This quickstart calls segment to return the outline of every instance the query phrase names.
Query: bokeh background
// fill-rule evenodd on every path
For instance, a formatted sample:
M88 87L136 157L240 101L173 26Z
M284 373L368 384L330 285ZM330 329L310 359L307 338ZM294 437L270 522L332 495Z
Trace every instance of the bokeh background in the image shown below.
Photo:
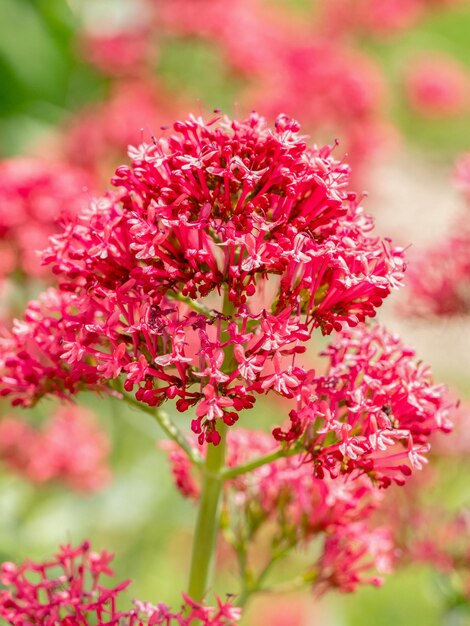
M456 157L470 148L470 7L468 2L340 0L252 0L228 2L208 0L0 0L0 157L37 159L53 168L58 161L79 169L86 177L85 196L105 190L114 167L125 160L126 145L149 140L182 114L211 115L215 108L235 117L255 108L272 121L278 111L297 116L313 142L338 141L336 154L353 162L355 188L367 190L366 208L375 215L380 231L412 250L440 244L455 217L465 211L465 198L452 181ZM59 481L33 482L4 462L0 466L0 559L15 561L29 556L41 559L60 543L90 539L93 545L115 551L117 577L135 579L128 596L177 604L186 581L195 510L175 492L156 423L112 399L83 395L78 401L93 412L110 441L110 480L99 489L73 489ZM318 601L307 595L262 598L252 604L245 623L278 626L341 626L470 624L469 604L455 591L452 578L427 565L401 566L381 589L363 588L351 596L332 594ZM470 395L470 327L466 316L414 320L404 316L399 301L410 300L406 293L387 304L381 318L405 337L432 366L437 380L446 381L463 400ZM458 454L445 454L435 461L434 480L424 496L454 512L470 505L468 448ZM37 293L48 279L13 266L8 255L9 235L1 223L2 315L6 318L18 314L27 298ZM3 420L12 414L39 427L57 409L53 402L45 401L27 413L2 406ZM222 549L224 588L236 590L235 565ZM259 422L269 427L269 416L280 407L266 402L259 411ZM7 196L2 186L8 177L0 165L0 199ZM40 445L35 451L41 465Z

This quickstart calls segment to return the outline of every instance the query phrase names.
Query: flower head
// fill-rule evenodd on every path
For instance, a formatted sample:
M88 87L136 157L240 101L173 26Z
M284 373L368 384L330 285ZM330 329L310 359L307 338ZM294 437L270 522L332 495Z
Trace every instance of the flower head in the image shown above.
M348 167L332 158L330 148L308 148L296 121L281 115L271 131L257 114L242 122L218 118L208 123L193 117L174 125L175 133L130 150L132 165L119 167L113 180L118 191L92 203L87 211L65 225L62 233L53 237L43 257L60 280L59 290L30 305L26 323L17 323L5 347L2 393L25 405L46 393L73 394L83 386L108 386L123 373L125 390L152 407L175 397L180 412L196 406L192 427L202 441L219 442L218 423L234 424L240 410L252 408L256 395L272 391L292 399L307 373L293 361L317 326L326 334L373 316L385 297L402 282L403 250L393 248L389 241L371 235L373 223L360 206L357 196L347 190Z

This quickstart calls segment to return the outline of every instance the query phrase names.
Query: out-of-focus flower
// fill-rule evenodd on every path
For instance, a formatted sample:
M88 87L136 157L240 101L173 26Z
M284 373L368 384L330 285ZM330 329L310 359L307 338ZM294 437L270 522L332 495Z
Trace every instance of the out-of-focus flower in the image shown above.
M404 310L409 316L426 317L445 317L467 315L470 310L470 232L468 228L468 219L461 220L450 237L440 243L438 249L435 245L430 249L417 252L411 259L408 275L410 288Z
M417 59L410 63L405 78L405 84L407 96L410 105L416 112L425 117L432 118L438 118L455 116L463 113L469 109L470 103L470 75L467 69L454 59L433 53L424 57Z
M136 74L136 67L144 63L150 55L152 50L151 44L148 40L148 34L144 30L138 31L112 33L108 34L101 34L87 33L81 43L81 49L82 55L102 72L111 75Z
M331 36L336 37L358 38L367 35L375 37L391 37L399 35L411 28L428 16L431 11L456 5L461 0L331 0L320 7L319 26L321 31Z
M85 624L104 624L126 626L231 626L240 619L241 611L229 602L218 599L217 607L213 608L195 602L184 594L184 604L179 612L173 612L164 604L153 605L147 602L135 601L134 609L123 611L118 609L119 596L131 583L129 579L110 588L104 586L101 579L105 576L112 577L114 573L110 566L113 555L104 551L100 553L91 551L89 542L85 542L76 549L69 545L61 546L58 554L45 562L28 561L18 566L10 562L1 564L0 581L6 588L0 592L0 617L13 626L28 626L35 623L44 626L81 626Z
M470 452L470 405L468 401L463 400L458 402L452 416L453 426L452 432L444 437L437 435L432 440L432 451L440 457L454 458L459 457L465 458Z
M410 317L448 317L466 315L470 312L470 230L467 210L453 222L448 234L439 241L439 245L433 244L427 248L415 252L411 256L407 275L409 286L405 303L401 310ZM465 154L458 159L455 174L456 184L467 196L470 202L470 157Z
M50 162L29 158L13 158L0 162L0 278L17 271L23 273L27 276L40 277L49 271L41 264L38 251L44 248L50 235L58 229L57 222L66 215L71 219L88 204L90 197L90 176L82 170L62 163Z
M121 80L113 85L106 101L96 105L91 105L70 119L64 130L64 159L91 172L100 182L108 180L110 171L125 158L129 146L138 144L145 139L150 140L153 135L159 135L168 115L167 96L164 95L161 87L149 80ZM178 108L173 101L172 107Z
M157 48L158 34L153 27L155 17L153 8L150 0L138 0L126 1L116 0L112 11L107 10L106 3L83 3L80 8L82 25L77 42L77 52L86 60L93 65L101 72L115 78L121 78L125 76L135 76L150 73L151 64L154 60L154 52Z
M470 153L463 153L457 160L456 164L454 177L457 187L463 191L467 198L470 203Z
M373 61L361 52L324 38L310 37L305 41L297 41L283 47L276 58L276 73L268 72L248 90L247 101L254 102L271 116L280 110L288 111L304 122L307 128L314 129L316 134L331 138L342 137L342 148L348 153L348 159L354 166L366 162L372 153L377 153L392 136L382 113L386 96L386 86L380 71Z
M220 49L226 65L248 78L270 71L274 64L279 50L286 42L286 21L276 14L273 6L269 11L265 10L259 0L233 0L228 3L223 0L173 0L169 3L165 0L151 0L156 5L157 24L164 32L181 37L198 37L209 41Z
M242 123L219 117L207 123L194 117L174 125L175 133L130 150L133 165L119 167L113 180L118 191L92 203L79 218L64 225L63 233L53 237L43 257L60 279L59 291L51 291L29 306L25 322L18 322L3 343L2 395L13 395L18 403L27 405L48 392L66 396L86 386L104 387L124 373L127 393L136 388L136 399L153 407L175 397L180 411L196 406L192 429L202 440L219 443L218 423L234 424L240 410L252 408L256 395L271 391L293 399L309 374L293 361L317 326L326 334L375 315L375 310L403 278L403 250L392 247L389 241L372 236L373 221L364 213L355 194L347 191L349 167L331 157L331 147L308 148L295 120L280 115L272 131L256 113Z
M45 421L40 430L36 429L23 419L18 417L5 417L0 420L0 460L11 470L38 484L54 481L59 481L70 487L79 491L93 491L103 488L110 480L110 471L107 464L109 444L106 434L98 427L92 414L83 408L74 406L67 406L61 408Z
M322 593L330 588L336 588L344 592L354 592L360 584L371 584L379 587L383 582L383 574L388 574L392 572L395 553L392 532L388 527L371 528L364 522L358 522L338 528L335 533L328 537L325 542L324 551L320 560L317 582L317 592ZM377 574L371 574L371 570L375 570Z

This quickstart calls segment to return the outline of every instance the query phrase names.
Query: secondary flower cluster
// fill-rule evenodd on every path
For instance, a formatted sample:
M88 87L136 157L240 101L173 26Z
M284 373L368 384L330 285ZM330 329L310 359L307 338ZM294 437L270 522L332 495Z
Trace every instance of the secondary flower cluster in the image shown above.
M356 328L342 330L324 352L330 362L325 376L308 375L299 387L297 408L290 413L290 430L275 429L274 436L281 441L293 442L300 438L311 459L317 476L321 477L326 473L334 476L359 470L367 473L384 488L392 481L402 485L413 469L420 469L429 449L428 438L435 431L448 432L451 428L450 418L455 404L446 393L444 386L433 383L429 367L414 360L414 350L403 345L398 336L389 333L378 324L371 327L361 325Z
M34 623L43 626L81 626L85 624L107 624L111 626L189 626L198 624L204 626L230 626L240 619L240 611L228 602L218 601L218 607L212 608L196 603L185 595L182 610L174 614L165 604L153 605L149 603L136 601L133 610L120 611L117 606L120 594L127 588L131 581L125 581L109 588L103 585L102 576L115 576L110 566L113 555L104 551L98 553L91 551L89 543L85 542L76 548L69 545L61 546L59 553L46 562L38 563L28 561L18 566L10 562L1 564L0 581L7 589L0 591L0 617L13 626L29 626Z
M271 131L256 114L239 123L225 118L207 123L193 117L175 124L175 134L131 150L132 166L118 168L114 181L118 191L92 203L86 212L64 226L63 233L51 238L51 246L43 256L60 280L59 290L46 293L39 301L30 304L24 322L18 322L3 343L2 395L14 395L16 402L27 406L47 392L67 396L86 386L101 387L124 373L127 393L136 388L136 399L153 407L175 397L180 411L197 406L192 428L202 439L218 444L217 422L234 423L240 410L252 407L256 395L272 390L291 399L308 374L294 363L295 354L303 352L313 330L318 327L326 334L371 317L384 298L402 282L403 251L370 234L374 224L363 211L355 195L347 191L348 167L332 158L330 148L308 148L296 122L281 115Z
M43 249L47 244L48 238L57 228L57 221L65 214L71 216L77 214L88 201L90 194L89 188L90 182L89 176L82 170L59 163L49 163L34 159L14 158L0 162L0 279L16 271L32 277L42 276L47 270L41 265L37 250Z
M41 484L52 481L61 481L70 488L80 491L94 491L102 488L110 481L110 471L107 464L110 445L106 434L97 425L93 414L80 407L74 406L64 406L51 415L39 429L32 427L26 420L16 416L3 417L0 421L0 461L13 471L36 483Z
M317 594L335 587L345 592L352 591L360 584L381 584L381 575L390 571L394 560L394 548L389 529L372 525L368 519L382 500L384 493L376 488L368 477L358 472L333 479L327 476L322 479L314 477L304 453L279 459L226 482L224 498L224 518L229 524L231 537L235 537L234 546L252 547L257 535L264 540L273 532L272 543L276 551L287 551L317 538L323 541L319 556L309 568L308 576ZM262 432L237 429L229 432L227 459L228 468L233 468L275 451L276 443L270 435ZM191 465L182 451L170 446L169 458L177 487L186 497L198 498L199 487L191 472Z

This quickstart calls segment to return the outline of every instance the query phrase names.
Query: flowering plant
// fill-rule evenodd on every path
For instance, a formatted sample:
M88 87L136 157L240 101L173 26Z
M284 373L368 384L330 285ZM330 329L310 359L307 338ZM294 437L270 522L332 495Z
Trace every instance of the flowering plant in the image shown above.
M68 400L84 389L109 394L154 417L171 440L170 457L179 489L199 502L188 590L183 611L175 615L165 608L139 604L134 611L120 613L114 602L123 585L107 590L98 582L99 574L109 574L109 556L90 553L88 543L75 550L67 546L51 564L4 565L2 582L11 588L0 597L1 614L12 624L46 623L83 624L94 614L99 623L191 624L195 619L211 625L234 623L240 614L231 604L243 605L252 593L265 589L270 567L296 547L320 536L323 543L316 562L295 582L313 586L321 593L332 586L350 592L362 581L376 584L393 563L393 545L387 528L369 525L370 515L392 483L400 484L426 461L430 433L449 430L452 405L442 387L434 384L428 368L414 359L414 352L379 325L366 325L386 297L403 282L404 250L373 234L373 221L362 209L359 197L348 189L349 167L333 158L331 147L308 147L297 122L281 114L271 130L256 113L241 122L218 116L208 122L194 116L174 124L174 131L130 150L131 165L118 167L112 182L116 190L94 201L77 216L63 219L62 232L52 236L42 258L57 278L57 284L29 303L23 320L4 330L0 345L0 394L27 408L48 395ZM238 555L242 582L238 597L211 610L201 604L213 589L212 563L220 525ZM274 419L272 435L257 430L252 408L265 395L286 407L287 420ZM272 539L265 569L254 575L248 556L261 529L270 526ZM329 362L320 373L310 367L307 346L315 334L336 335L323 353ZM160 407L173 401L178 412L188 415L188 435ZM40 576L33 584L23 574L31 569ZM64 569L64 575L48 574L56 565Z

